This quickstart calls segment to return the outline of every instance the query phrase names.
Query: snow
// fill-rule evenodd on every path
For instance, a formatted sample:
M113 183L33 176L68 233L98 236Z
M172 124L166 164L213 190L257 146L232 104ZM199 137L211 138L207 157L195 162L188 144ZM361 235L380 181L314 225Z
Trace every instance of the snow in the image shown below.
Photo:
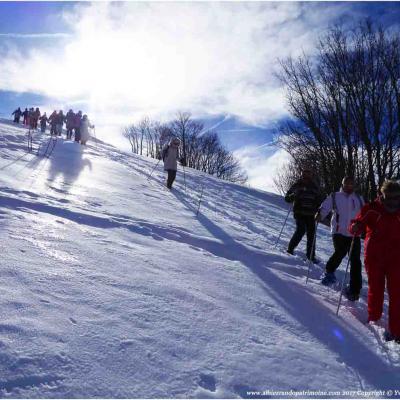
M0 273L0 397L5 398L248 398L273 397L268 390L289 392L274 397L384 397L400 387L400 345L381 341L386 321L377 326L366 324L366 282L360 302L353 304L344 299L338 317L336 313L339 290L322 287L319 280L332 248L328 227L319 227L316 254L323 262L311 268L309 283L305 283L308 265L304 260L304 239L293 257L283 252L294 229L291 216L278 247L274 246L288 209L281 197L219 180L188 168L179 172L172 192L164 187L165 176L160 162L149 180L148 176L158 161L123 152L104 142L89 142L87 147L59 138L50 158L35 155L39 145L46 146L50 136L36 133L33 141L34 153L26 153L26 129L3 119L0 123L0 242L2 246ZM298 395L302 391L320 391L319 395ZM196 216L202 186L204 190L200 211ZM344 274L346 259L337 275L341 279Z

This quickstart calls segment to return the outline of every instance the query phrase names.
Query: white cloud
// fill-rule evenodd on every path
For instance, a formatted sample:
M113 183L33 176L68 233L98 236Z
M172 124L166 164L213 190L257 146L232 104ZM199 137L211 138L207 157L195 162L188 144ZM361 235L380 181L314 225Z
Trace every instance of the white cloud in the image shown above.
M258 124L277 119L286 114L283 92L273 75L278 57L299 54L302 48L311 49L315 41L316 23L308 24L303 3L290 2L252 3L241 2L231 3L218 2L196 3L95 2L75 5L63 16L73 31L71 37L60 42L61 48L38 48L25 49L23 54L15 50L3 56L0 62L0 89L33 92L60 99L67 106L79 99L85 99L96 118L101 114L119 114L121 120L132 120L132 116L151 115L167 115L179 109L190 110L193 114L224 113L234 114L249 122Z
M248 184L252 187L276 193L278 192L273 180L280 168L287 164L290 158L289 154L283 150L279 149L274 146L247 146L234 152L235 157L239 159L241 165L248 175Z

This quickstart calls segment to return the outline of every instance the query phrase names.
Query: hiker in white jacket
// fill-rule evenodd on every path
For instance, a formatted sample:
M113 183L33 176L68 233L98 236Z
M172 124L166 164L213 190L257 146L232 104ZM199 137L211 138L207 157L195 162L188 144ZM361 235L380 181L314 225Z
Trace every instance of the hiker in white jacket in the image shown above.
M316 215L316 220L323 221L332 211L331 224L331 230L334 248L334 252L326 264L326 271L321 283L326 286L330 286L336 282L335 272L343 259L348 253L350 249L353 237L348 230L351 221L358 214L364 204L364 200L358 194L354 193L354 179L351 177L345 177L342 181L342 186L340 192L334 192L325 199ZM346 297L352 301L358 300L362 284L361 263L360 256L361 248L360 237L355 237L350 260L350 283L345 292Z
M86 145L87 142L90 138L89 128L94 128L94 125L90 124L89 119L88 121L88 117L85 113L85 115L83 115L80 125L80 137L81 145Z
M162 150L162 157L164 164L164 170L168 172L167 183L167 188L171 189L174 181L176 177L177 169L177 162L179 158L179 152L180 142L179 138L173 138Z

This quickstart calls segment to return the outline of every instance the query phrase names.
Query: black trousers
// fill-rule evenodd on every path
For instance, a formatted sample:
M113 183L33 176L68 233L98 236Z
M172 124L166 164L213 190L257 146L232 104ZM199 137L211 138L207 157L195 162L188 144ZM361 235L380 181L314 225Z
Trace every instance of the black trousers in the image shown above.
M296 215L295 217L296 225L296 229L289 243L288 248L289 252L293 252L294 250L300 242L303 237L306 232L307 234L307 249L306 254L309 259L315 257L315 245L313 250L313 254L311 254L315 232L315 223L314 216L302 216Z
M359 294L362 286L362 274L361 270L362 266L360 258L361 248L361 242L359 237L355 237L352 253L350 256L350 291L356 294ZM340 234L334 234L333 237L334 252L326 264L326 271L331 273L336 271L343 259L348 253L351 247L352 237L348 237Z
M167 182L167 186L168 188L172 188L172 185L176 177L177 170L173 170L169 169L171 170L167 170L168 174Z
M81 140L80 128L76 128L74 129L75 135L75 141L78 142Z

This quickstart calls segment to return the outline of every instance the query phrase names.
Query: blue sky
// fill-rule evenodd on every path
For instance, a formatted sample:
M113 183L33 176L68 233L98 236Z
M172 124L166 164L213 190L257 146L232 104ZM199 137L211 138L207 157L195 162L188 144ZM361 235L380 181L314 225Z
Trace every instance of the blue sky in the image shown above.
M278 122L288 117L283 89L273 74L278 68L277 59L315 52L318 37L336 22L350 26L367 17L388 28L397 29L400 18L400 2L211 2L207 3L83 2L0 2L0 116L7 116L18 106L39 106L44 111L62 108L83 109L96 124L100 136L118 144L121 140L119 132L121 127L144 116L165 120L172 118L178 110L193 112L193 116L206 120L208 125L218 125L223 142L241 158L246 166L254 175L253 183L262 181L264 175L271 170L270 149L260 146L270 141Z
M0 7L0 29L1 33L27 33L58 32L62 30L68 31L68 27L63 24L63 20L57 17L63 9L71 7L74 3L52 2L1 2Z

